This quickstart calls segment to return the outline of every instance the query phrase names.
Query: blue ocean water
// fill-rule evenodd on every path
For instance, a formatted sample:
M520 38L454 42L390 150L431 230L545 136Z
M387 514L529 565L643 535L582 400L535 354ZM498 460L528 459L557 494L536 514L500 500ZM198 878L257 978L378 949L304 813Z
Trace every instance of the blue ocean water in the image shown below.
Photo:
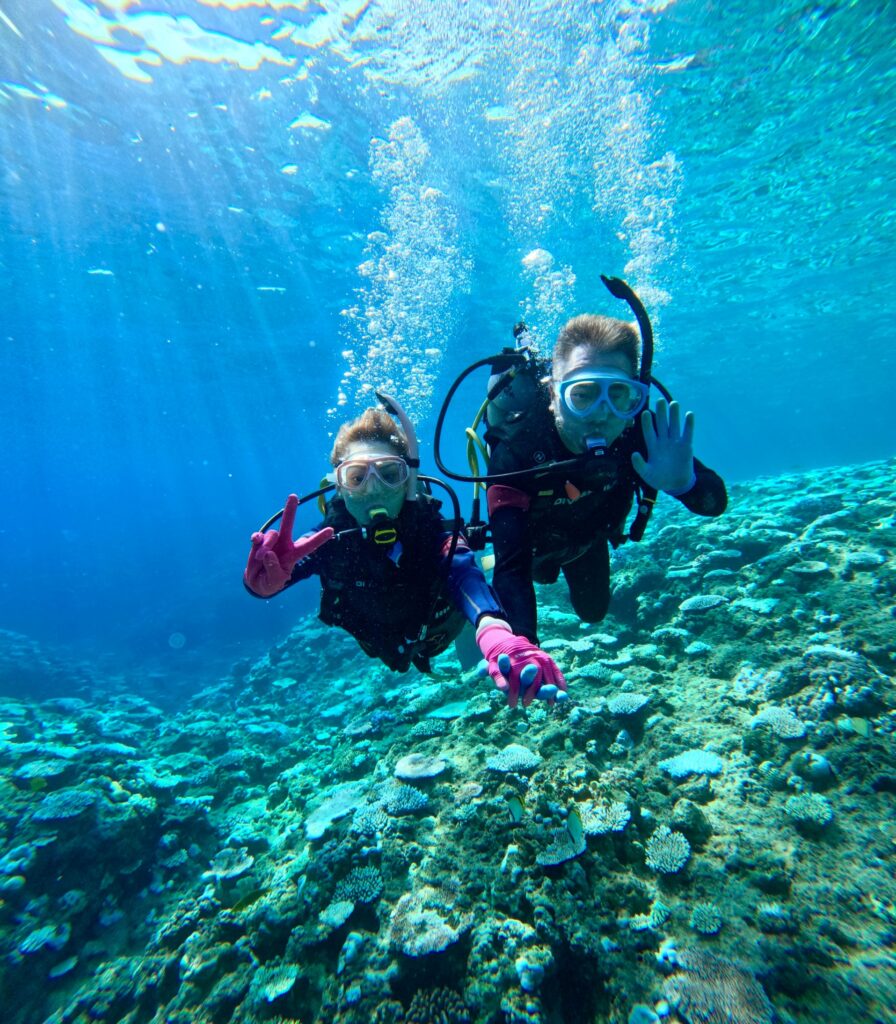
M462 367L509 342L511 326L523 316L545 346L573 312L624 313L599 284L600 273L623 276L640 292L654 319L659 343L654 372L697 417L697 452L729 481L891 456L896 449L892 410L896 81L891 44L896 14L887 2L655 2L462 4L456 2L251 0L0 0L0 334L2 346L0 625L117 671L132 665L188 690L234 659L254 656L315 603L313 586L283 602L250 602L240 586L249 535L290 493L317 487L335 427L368 402L370 385L387 385L415 417L427 456L441 394ZM474 409L471 399L450 420L452 454L462 464L459 430Z

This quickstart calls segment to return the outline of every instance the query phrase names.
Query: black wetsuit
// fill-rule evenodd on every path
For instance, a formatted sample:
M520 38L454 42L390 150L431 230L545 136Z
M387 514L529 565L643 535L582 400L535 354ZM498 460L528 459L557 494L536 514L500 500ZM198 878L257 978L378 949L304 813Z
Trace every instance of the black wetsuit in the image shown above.
M422 494L415 502L405 501L397 521L398 540L389 546L378 545L366 536L338 497L328 503L326 517L316 530L332 526L337 536L295 565L288 587L315 574L321 578L320 619L327 624L340 626L353 635L366 653L383 661L390 669L403 673L413 664L422 671L429 672L429 659L447 648L468 620L475 625L484 614L506 617L462 537L449 569L444 565L452 534L446 532L435 500Z
M537 611L533 582L554 583L562 569L575 613L586 622L598 622L605 616L610 600L609 544L616 546L625 539L626 523L637 491L644 486L631 464L631 454L637 450L646 457L646 445L638 422L616 439L603 456L583 457L579 466L562 471L550 470L550 463L575 458L562 442L549 409L538 409L525 430L512 440L501 441L492 448L489 474L512 473L545 463L545 473L506 479L488 487L490 521L496 562L493 583L515 633L524 635L537 644ZM728 501L724 482L715 472L694 459L696 481L692 488L677 498L686 508L702 516L718 516L724 511Z

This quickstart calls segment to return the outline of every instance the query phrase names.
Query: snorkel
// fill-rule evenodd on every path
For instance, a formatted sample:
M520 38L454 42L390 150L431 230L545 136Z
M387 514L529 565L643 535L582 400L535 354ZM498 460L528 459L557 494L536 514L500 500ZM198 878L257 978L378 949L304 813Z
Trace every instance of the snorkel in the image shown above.
M406 459L409 469L403 501L415 502L417 498L417 491L419 460L419 447L415 429L409 418L397 400L382 392L375 391L376 396L388 413L397 419L406 437L408 452ZM398 540L397 519L385 505L375 505L365 510L368 521L364 528L369 538L377 545L388 546L393 544Z
M601 281L613 296L626 302L634 314L637 320L641 342L641 364L638 378L641 383L649 387L652 381L652 366L654 347L652 326L645 308L634 290L622 278L612 278L601 274Z
M389 414L398 420L405 434L408 447L408 456L406 460L410 470L406 488L406 501L417 501L417 492L418 470L420 465L419 456L419 447L415 429L401 405L393 398L378 390L374 393Z

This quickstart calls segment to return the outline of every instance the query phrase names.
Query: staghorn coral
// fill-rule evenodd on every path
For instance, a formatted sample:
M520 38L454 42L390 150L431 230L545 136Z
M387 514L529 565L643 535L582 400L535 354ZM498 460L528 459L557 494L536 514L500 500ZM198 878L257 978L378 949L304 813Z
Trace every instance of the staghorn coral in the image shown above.
M419 989L414 995L404 1017L404 1024L456 1024L470 1024L471 1018L465 1002L461 994L452 989L442 987L433 989Z
M367 866L353 869L346 877L337 883L334 893L334 902L350 901L354 903L359 902L368 903L378 898L382 892L383 886L383 880L379 871L375 867Z
M789 797L785 804L785 813L793 820L796 825L812 831L819 831L829 824L833 819L834 814L832 805L825 797L815 793L800 793Z
M690 855L690 846L683 833L671 831L666 825L661 825L652 834L646 844L646 862L649 867L662 874L673 874L678 872L686 863Z
M381 804L388 814L395 816L414 813L427 807L429 800L427 794L414 786L394 782L384 786L380 794Z
M629 692L622 692L608 699L608 708L611 714L621 716L632 716L642 711L649 703L650 697L644 694Z
M721 912L715 904L705 902L694 905L690 917L690 926L696 931L705 935L712 935L718 933L722 926L723 920Z
M788 740L802 738L805 734L805 725L789 708L770 706L763 709L751 719L750 725L753 729L759 726L768 726L777 737Z
M520 744L510 744L499 752L490 756L485 763L488 770L506 773L523 773L532 771L542 763L542 757Z
M715 776L722 772L724 765L722 759L715 753L700 749L691 749L669 758L660 761L658 767L676 780L685 778L691 775L698 775Z
M622 832L630 820L631 813L625 803L618 801L607 802L599 801L577 804L584 831L587 835L601 835L611 832Z

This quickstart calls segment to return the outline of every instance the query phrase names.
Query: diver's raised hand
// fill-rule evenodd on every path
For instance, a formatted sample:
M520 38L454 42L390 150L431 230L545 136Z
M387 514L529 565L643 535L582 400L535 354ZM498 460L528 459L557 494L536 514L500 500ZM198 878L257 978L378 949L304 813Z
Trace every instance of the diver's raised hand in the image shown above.
M251 537L251 548L244 576L245 585L259 596L270 597L284 588L289 581L295 564L315 551L334 536L334 531L330 527L308 534L293 543L292 536L296 512L299 502L297 494L289 494L285 505L279 529L253 533Z
M682 426L680 404L673 401L670 406L663 398L656 403L655 414L646 409L641 415L641 425L647 449L647 459L637 452L632 455L632 465L643 481L658 491L664 491L675 496L686 493L696 482L693 458L694 413L686 412Z
M478 630L476 639L486 661L488 674L492 677L498 689L507 694L509 707L515 708L521 695L523 704L527 706L537 697L552 701L566 699L566 680L551 657L529 641L526 637L515 635L507 624L499 621L492 621Z

